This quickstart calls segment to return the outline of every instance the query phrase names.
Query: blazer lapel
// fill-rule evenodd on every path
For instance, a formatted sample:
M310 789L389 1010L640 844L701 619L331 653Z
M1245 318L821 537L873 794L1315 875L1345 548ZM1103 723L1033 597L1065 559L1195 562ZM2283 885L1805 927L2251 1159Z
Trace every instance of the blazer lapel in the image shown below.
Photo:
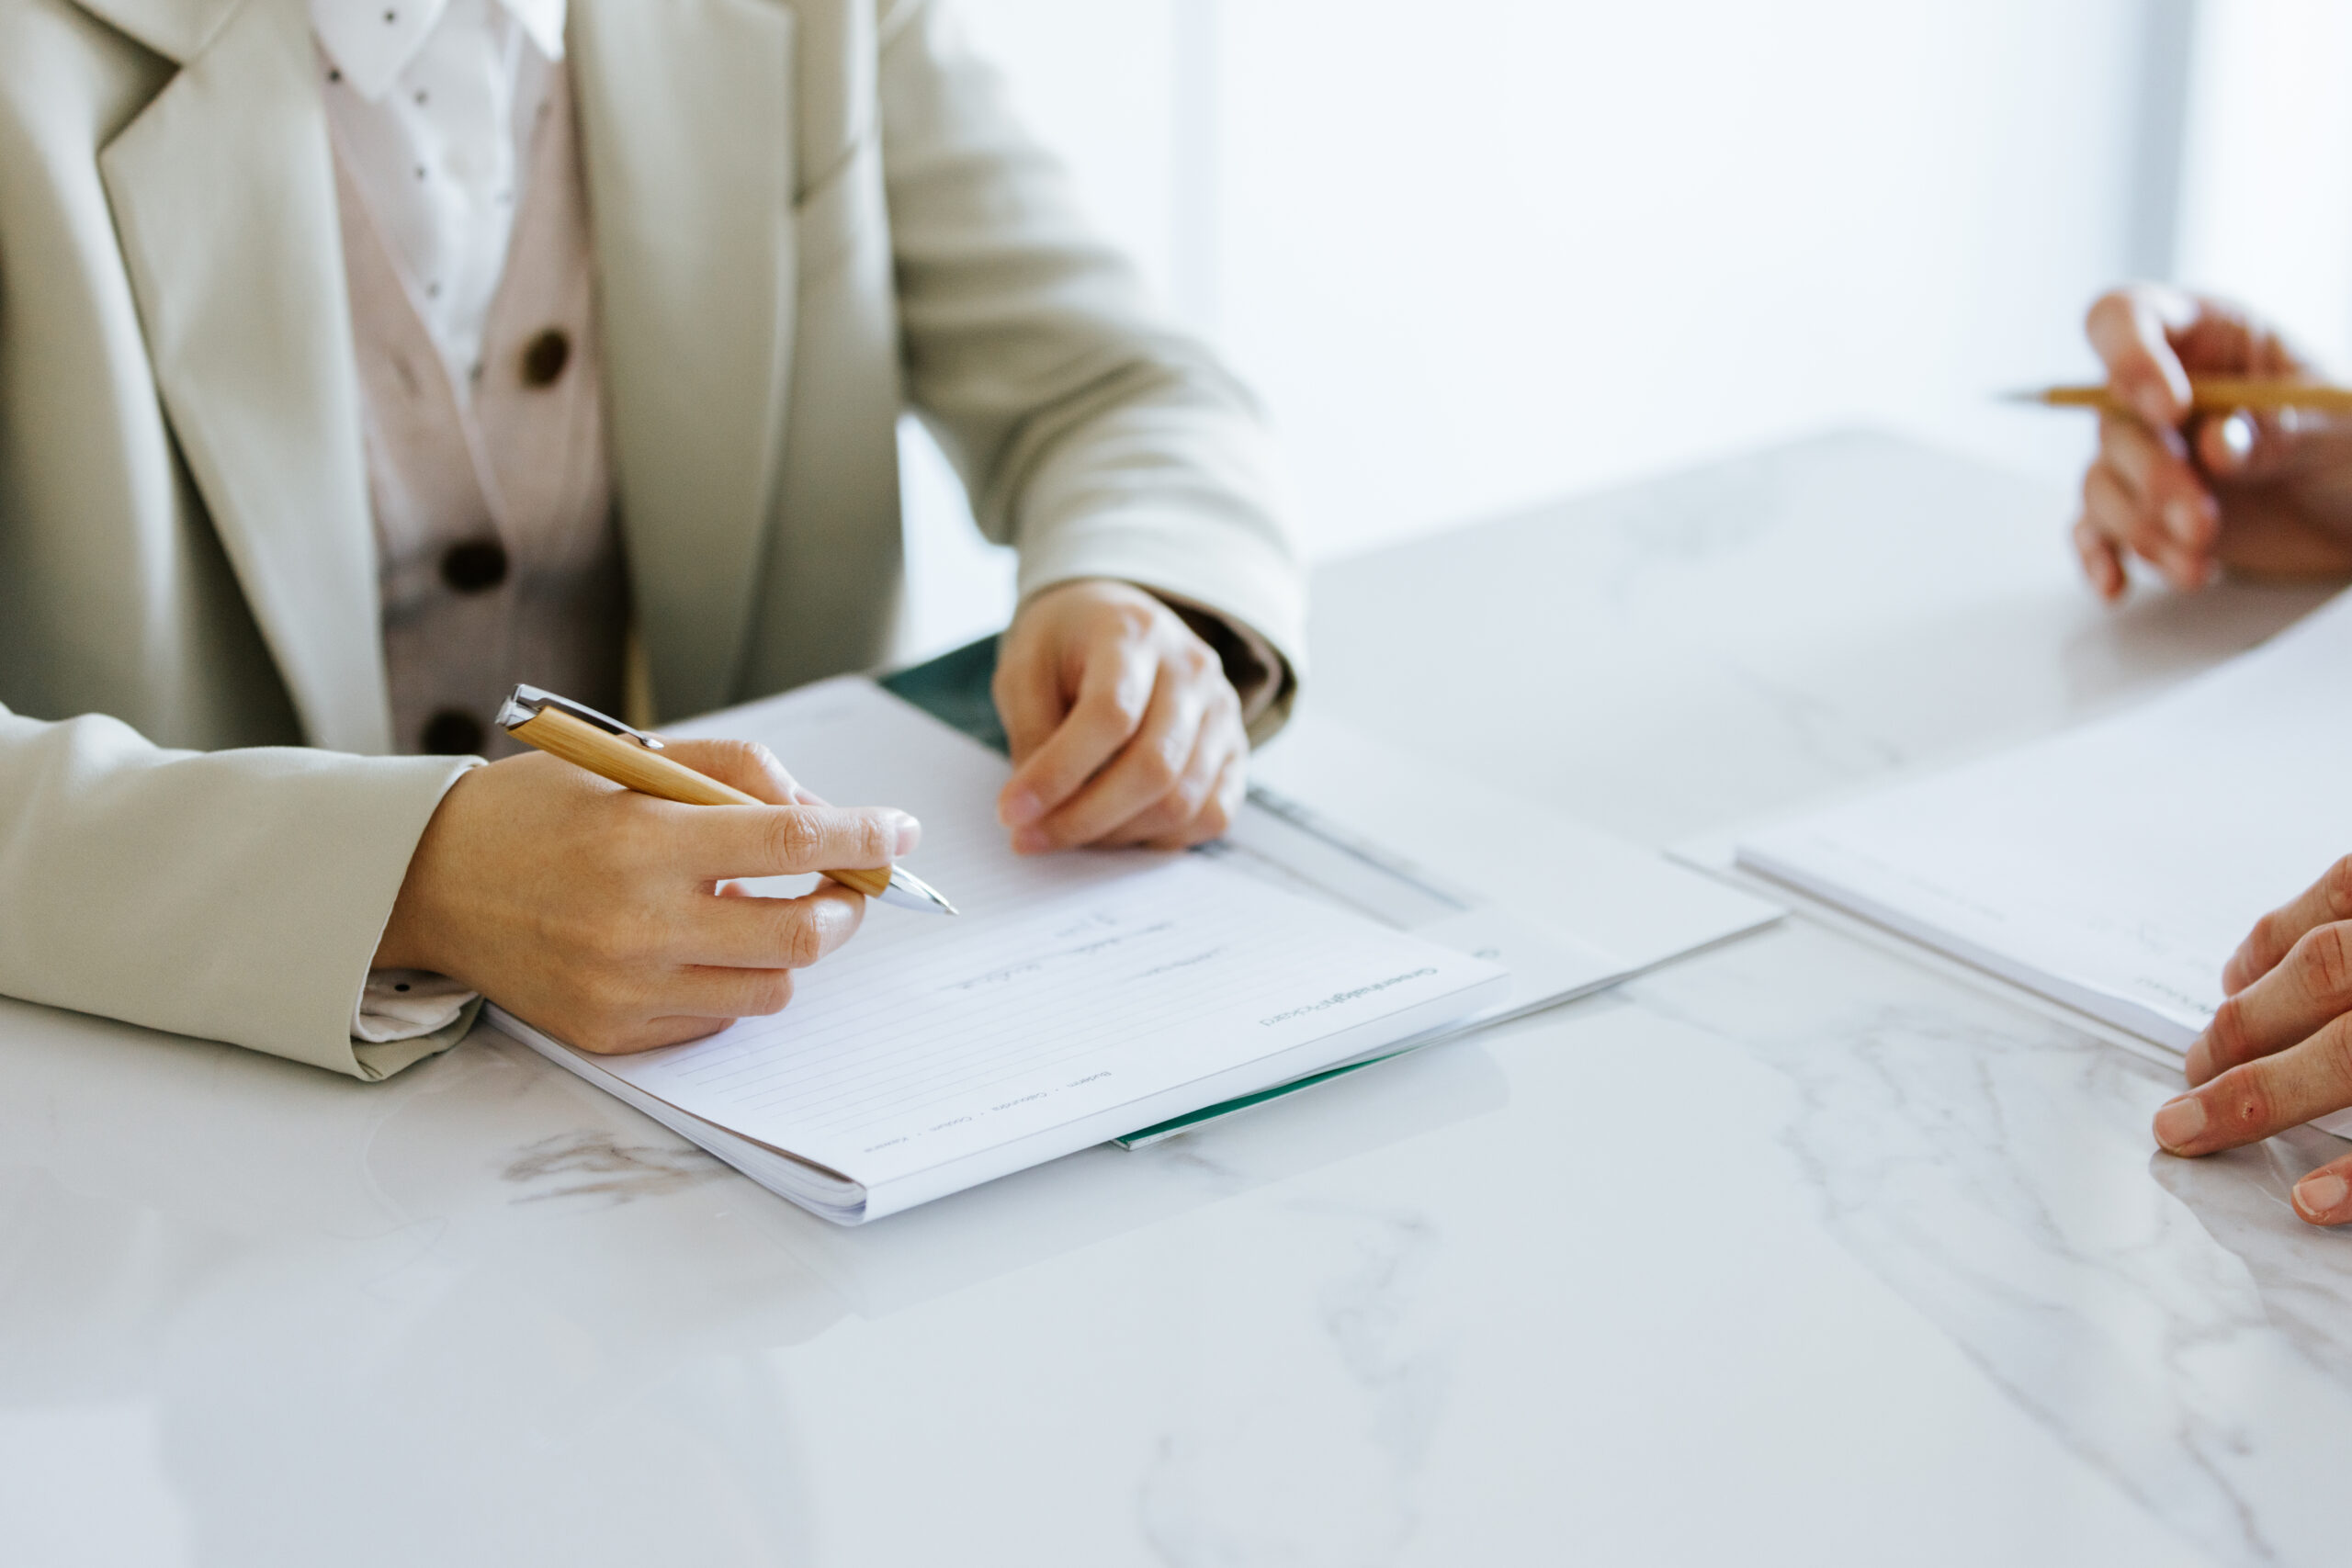
M779 466L795 318L793 15L775 0L571 0L569 40L597 262L614 468L635 607L648 655L657 711L675 716L734 700Z
M243 5L187 7L177 35L156 23L157 41L191 51L175 78L102 152L99 159L163 402L184 456L309 737L318 746L366 752L389 750L391 735L382 660L375 558L329 141L302 0L243 0ZM119 4L109 8L174 16L169 7Z

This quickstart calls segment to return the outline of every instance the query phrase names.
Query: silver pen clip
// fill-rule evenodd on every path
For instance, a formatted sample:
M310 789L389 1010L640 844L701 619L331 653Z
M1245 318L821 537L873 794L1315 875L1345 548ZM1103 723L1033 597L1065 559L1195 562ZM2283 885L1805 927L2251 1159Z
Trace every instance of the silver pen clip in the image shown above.
M546 709L552 708L609 733L629 738L647 749L658 751L664 750L663 741L604 713L567 698L527 684L517 684L500 709L496 721L500 728L512 731Z

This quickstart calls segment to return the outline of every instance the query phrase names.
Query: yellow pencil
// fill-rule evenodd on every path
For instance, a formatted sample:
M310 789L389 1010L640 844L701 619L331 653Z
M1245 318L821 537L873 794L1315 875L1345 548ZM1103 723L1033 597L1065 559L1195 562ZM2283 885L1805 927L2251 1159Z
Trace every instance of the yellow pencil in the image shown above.
M2190 406L2196 412L2224 412L2242 409L2263 412L2293 409L2336 413L2352 412L2352 388L2286 378L2192 378ZM2007 394L2009 400L2055 407L2086 408L2136 416L2136 412L2126 405L2105 385L2064 385Z

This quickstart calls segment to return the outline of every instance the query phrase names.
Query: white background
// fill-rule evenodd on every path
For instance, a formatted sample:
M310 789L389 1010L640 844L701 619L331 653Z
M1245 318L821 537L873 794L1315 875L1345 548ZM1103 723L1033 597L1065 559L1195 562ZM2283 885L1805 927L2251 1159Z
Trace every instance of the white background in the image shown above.
M1544 0L960 0L968 30L1004 71L1023 118L1067 161L1094 220L1135 255L1168 308L1216 343L1267 401L1289 457L1301 544L1313 561L1834 425L1892 427L2057 480L2072 479L2088 445L2082 417L2000 406L1996 390L2092 372L2078 324L2088 299L2118 277L2182 276L2261 299L2331 354L2352 334L2352 93L2332 92L2352 53L2352 14L2324 0L1690 0L1661 6ZM910 538L917 566L909 652L942 647L1001 623L1009 607L1009 566L972 536L950 477L919 435L909 439Z

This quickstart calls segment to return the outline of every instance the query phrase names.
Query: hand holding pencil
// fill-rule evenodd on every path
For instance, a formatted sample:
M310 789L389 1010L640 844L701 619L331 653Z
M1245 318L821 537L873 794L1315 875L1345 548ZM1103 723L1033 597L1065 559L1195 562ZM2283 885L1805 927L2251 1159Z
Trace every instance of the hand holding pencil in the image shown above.
M671 739L660 754L761 803L757 806L691 807L609 784L559 756L534 750L458 773L417 838L371 967L447 975L556 1038L596 1054L636 1051L702 1038L741 1017L775 1013L791 1000L795 972L819 963L859 931L870 899L832 878L841 872L888 871L917 848L921 832L912 816L886 807L840 807L816 801L763 748L735 740ZM828 876L797 898L750 896L736 879L811 873Z
M2099 410L2099 449L2084 479L2082 513L2073 536L2084 570L2103 599L2118 600L2129 590L2125 561L2135 555L2157 568L2177 590L2194 592L2227 570L2255 576L2310 578L2352 575L2352 389L2325 386L2275 330L2234 307L2158 286L2134 285L2101 296L2088 312L2087 335L2109 372L2104 388L2059 389L2038 400Z

